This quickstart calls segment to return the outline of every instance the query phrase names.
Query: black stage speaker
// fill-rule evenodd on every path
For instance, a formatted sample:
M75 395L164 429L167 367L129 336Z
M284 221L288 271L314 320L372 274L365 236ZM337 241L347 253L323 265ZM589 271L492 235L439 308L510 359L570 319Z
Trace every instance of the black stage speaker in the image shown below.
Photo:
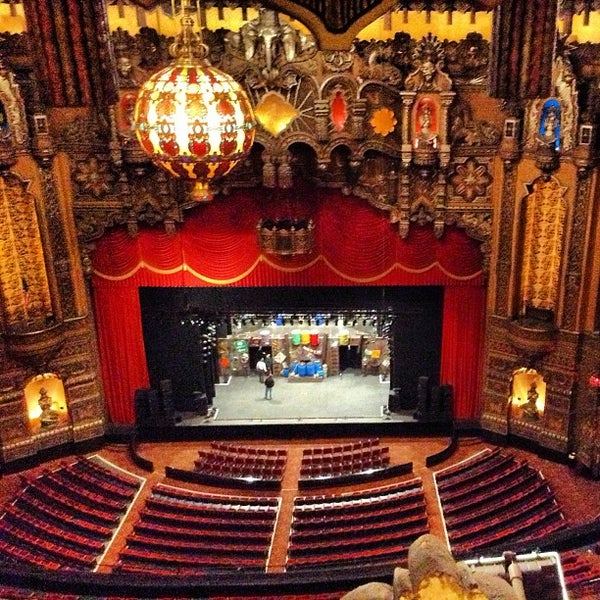
M426 415L420 418L425 418L430 421L442 422L451 421L452 419L452 402L453 390L451 385L443 384L444 385L431 387L429 394L428 407Z
M134 408L136 425L145 426L149 425L151 421L151 415L148 394L148 388L140 388L135 390L134 397Z
M191 406L192 404L192 410L200 415L208 415L208 406L209 406L207 394L201 391L194 391L192 395Z
M429 419L430 407L429 403L430 399L430 395L429 376L421 376L418 378L417 389L417 404L414 416L416 420L425 420Z
M446 384L442 384L440 387L440 409L443 421L452 421L453 417L453 389L452 385Z
M429 406L429 412L428 416L429 420L434 421L438 421L442 420L441 399L441 392L439 386L433 386L430 391Z
M402 403L400 397L400 388L393 388L390 392L388 396L388 409L392 412L396 412L402 409Z
M153 388L148 388L148 398L152 423L156 425L162 425L160 400L159 395L157 390Z
M174 425L176 421L175 416L175 410L173 400L172 380L168 379L164 379L159 382L161 409L165 425Z
M158 426L162 424L159 398L157 390L150 388L140 388L135 391L134 398L134 407L136 424L144 427L153 426Z

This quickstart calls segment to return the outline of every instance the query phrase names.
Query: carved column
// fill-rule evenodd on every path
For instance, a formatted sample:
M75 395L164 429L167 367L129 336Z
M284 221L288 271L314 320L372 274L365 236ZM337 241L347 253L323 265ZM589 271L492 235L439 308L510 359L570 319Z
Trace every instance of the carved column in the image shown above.
M330 108L328 100L316 100L314 104L315 122L315 129L317 138L321 141L326 141L328 138L328 126L329 122Z
M53 170L53 161L54 153L47 131L35 132L34 141L34 155L40 165L39 174L41 179L42 201L39 211L41 226L40 233L44 243L47 271L55 319L60 322L67 318L73 318L77 316L77 311L75 305L75 290L71 275L71 268L69 252L69 241L65 231L65 225L63 217L60 212L60 202Z
M412 157L412 137L413 133L411 129L411 110L416 97L416 92L408 91L401 91L400 95L402 99L402 133L401 156L403 165L407 166L411 163Z
M509 297L511 286L512 248L513 242L513 226L515 211L516 177L516 165L510 161L504 161L503 184L499 216L498 245L496 264L495 304L494 313L500 316L511 316L512 310L512 302Z
M367 107L365 99L355 99L352 109L352 118L354 126L354 133L357 139L365 139L365 116L367 111Z
M567 265L563 293L564 300L563 304L562 317L559 321L561 328L572 331L577 331L581 329L580 287L582 283L582 275L584 267L584 261L586 226L589 216L589 209L591 190L591 174L588 169L578 170L576 194L572 219L571 232L567 257Z
M456 94L453 92L441 92L440 96L442 108L439 130L440 140L440 150L439 154L440 160L440 164L443 168L449 164L451 147L448 138L448 112Z

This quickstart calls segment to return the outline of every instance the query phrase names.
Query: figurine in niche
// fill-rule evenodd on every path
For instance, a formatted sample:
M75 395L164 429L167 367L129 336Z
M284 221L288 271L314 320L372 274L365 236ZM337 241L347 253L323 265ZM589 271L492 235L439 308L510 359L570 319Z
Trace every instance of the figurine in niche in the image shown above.
M45 388L40 388L39 392L40 396L39 395L38 403L42 411L40 415L40 421L41 427L46 427L51 426L57 423L59 419L59 413L53 407L53 401Z
M540 145L558 150L560 146L560 105L555 101L549 101L543 107L541 116L540 125L537 136L537 139Z
M417 134L414 143L416 149L436 149L437 147L438 136L435 130L434 119L434 113L431 104L425 102L419 110L417 119L418 123Z
M536 382L533 382L530 387L527 393L527 403L523 407L523 413L525 417L531 420L539 420L539 413L537 407L537 402L539 395L537 391L537 386Z

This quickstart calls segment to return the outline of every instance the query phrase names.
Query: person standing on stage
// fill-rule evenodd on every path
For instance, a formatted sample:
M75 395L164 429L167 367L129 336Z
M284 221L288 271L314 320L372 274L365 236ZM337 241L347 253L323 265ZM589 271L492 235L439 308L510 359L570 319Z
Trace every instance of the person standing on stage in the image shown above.
M240 360L241 371L245 377L248 377L249 373L249 356L247 352L243 352L241 355Z
M266 371L270 373L274 372L273 371L273 359L270 353L267 353L264 359L265 361L266 367Z
M267 372L267 375L264 381L265 387L265 399L271 400L272 398L272 390L275 384L274 376L270 373L272 372Z
M261 356L259 360L256 365L256 370L258 374L259 380L260 383L264 383L265 375L267 371L267 368L264 356Z

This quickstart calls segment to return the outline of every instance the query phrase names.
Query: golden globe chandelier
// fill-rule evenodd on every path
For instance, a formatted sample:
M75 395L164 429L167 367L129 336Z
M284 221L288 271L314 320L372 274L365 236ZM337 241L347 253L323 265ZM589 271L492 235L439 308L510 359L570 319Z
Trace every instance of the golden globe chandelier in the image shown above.
M213 179L226 175L251 150L255 133L255 119L250 101L241 86L229 75L211 66L207 58L208 50L201 37L193 31L194 20L186 14L187 3L184 3L181 32L169 49L174 60L169 66L150 77L140 89L134 109L134 129L142 148L151 158L153 162L175 177L190 180L194 183L190 196L199 202L213 199L209 184Z

